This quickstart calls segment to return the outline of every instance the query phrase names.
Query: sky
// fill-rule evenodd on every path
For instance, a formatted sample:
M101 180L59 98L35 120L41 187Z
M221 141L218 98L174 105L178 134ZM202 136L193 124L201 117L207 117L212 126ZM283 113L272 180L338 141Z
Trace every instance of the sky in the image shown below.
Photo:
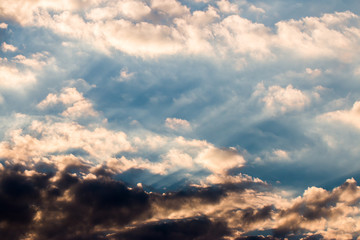
M42 240L201 239L360 239L360 160L360 4L355 0L342 1L330 0L309 1L287 0L191 0L1 0L0 5L0 235L9 240Z

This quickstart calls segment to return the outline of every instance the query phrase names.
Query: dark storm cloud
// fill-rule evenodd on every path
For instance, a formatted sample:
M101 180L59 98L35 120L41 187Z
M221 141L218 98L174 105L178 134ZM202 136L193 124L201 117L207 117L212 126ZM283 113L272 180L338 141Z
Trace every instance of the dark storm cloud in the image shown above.
M279 240L283 238L281 238L269 236L247 236L245 237L236 238L236 240ZM308 236L307 236L300 239L307 240L319 240L323 239L323 236L319 234L314 235ZM297 240L300 237L296 237ZM292 239L291 237L290 239Z
M273 207L274 206L266 206L256 211L254 210L256 209L249 208L244 210L242 216L241 220L244 224L248 224L266 219L271 218Z
M116 181L107 179L87 180L82 180L64 173L57 183L58 191L54 188L48 195L58 192L61 197L67 194L60 194L67 188L70 197L62 201L53 201L48 204L43 205L44 215L38 231L39 239L72 239L72 237L85 236L92 236L97 233L96 228L102 228L107 229L113 227L120 227L149 213L150 209L149 199L148 195L139 189L128 189L123 183ZM66 231L59 231L59 229L66 229Z
M86 180L80 177L81 174L67 172L72 167L67 167L64 172L50 173L38 173L22 166L8 167L2 173L0 180L0 232L3 239L20 239L26 236L41 240L50 239L58 240L77 239L130 239L180 239L219 239L230 232L223 221L213 221L204 216L191 219L170 220L153 224L140 226L128 231L116 234L116 231L136 220L140 222L150 218L153 214L152 203L156 198L161 198L161 195L145 193L141 188L128 188L124 183L112 179L107 175L99 174L99 178ZM178 203L185 198L200 198L207 202L216 203L223 193L221 189L194 189L184 190L174 194L172 198L176 198ZM163 196L163 202L168 206L169 198Z
M241 192L248 188L254 188L251 183L233 184L222 184L206 187L187 187L179 191L162 194L145 192L140 188L128 188L124 183L114 180L112 175L103 168L98 168L93 172L97 175L97 179L84 179L80 176L87 174L89 168L70 165L59 171L54 166L38 163L34 168L43 170L43 173L37 172L28 167L19 165L13 166L6 166L0 179L0 223L2 236L6 239L20 239L26 236L41 240L50 239L58 240L79 239L220 239L231 232L227 225L225 220L210 220L207 216L174 220L167 220L149 224L132 225L131 230L116 232L126 226L135 222L142 222L151 218L159 206L170 213L184 208L188 204L196 204L200 207L204 204L216 205L231 192ZM266 217L270 210L269 206L255 212L247 209L243 215L246 222L256 221L260 218ZM51 171L46 173L46 169Z
M175 220L170 220L170 221L154 223L146 225L118 234L114 236L115 239L124 240L128 239L137 240L165 240L169 239L176 240L189 240L193 239L204 240L219 240L230 233L227 227L225 222L219 221L212 221L206 217L198 217L198 218Z
M244 237L236 238L236 240L278 240L278 238L270 237L266 236L268 237L260 236L248 236Z
M48 176L41 175L30 177L23 176L12 169L7 171L3 171L0 178L0 234L2 239L16 239L29 230L35 214L36 214L36 206L41 205L41 197L40 193L48 184Z
M265 196L271 194L272 187L264 187L264 183L251 182L218 184L205 187L186 187L179 191L160 193L147 193L140 187L130 188L122 182L114 179L115 175L108 174L106 169L97 168L94 172L97 176L91 174L88 168L65 167L63 172L52 168L50 172L39 173L28 167L17 165L13 166L7 165L1 170L0 185L0 232L3 239L15 240L24 238L40 240L76 240L81 239L108 240L137 239L221 239L232 236L239 229L245 235L236 239L282 239L286 237L290 239L320 239L337 236L330 232L323 235L321 226L317 227L320 232L314 231L313 226L317 220L326 220L330 225L347 218L358 205L360 197L360 191L356 184L355 180L351 179L331 191L313 187L306 190L302 197L295 198L285 207L277 204L257 206L252 204L242 208L235 205L263 201L248 193L250 192ZM258 229L265 228L266 234L259 235ZM222 212L224 207L229 209ZM355 231L352 236L357 236ZM229 201L233 196L237 197Z
M12 170L3 170L0 180L0 232L3 239L17 239L30 233L36 235L35 239L97 239L97 234L95 227L103 228L118 227L127 224L133 220L150 213L150 209L149 196L140 189L129 189L123 183L106 178L102 178L94 180L84 180L75 175L65 172L59 173L59 177L54 183L48 180L54 175L34 173L29 176L25 176L30 171Z

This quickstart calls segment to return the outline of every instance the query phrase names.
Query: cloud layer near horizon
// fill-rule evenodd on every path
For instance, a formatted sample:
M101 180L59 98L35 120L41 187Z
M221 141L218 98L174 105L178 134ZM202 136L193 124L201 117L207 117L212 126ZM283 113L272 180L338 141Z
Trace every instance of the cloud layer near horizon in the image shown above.
M350 179L340 186L330 191L315 187L308 188L301 196L291 199L260 180L243 175L229 176L223 182L207 186L203 185L189 186L162 194L146 191L141 184L131 188L121 181L116 180L111 168L94 166L74 159L64 167L64 161L46 162L38 162L31 168L27 166L6 164L2 165L0 182L1 222L0 232L5 239L146 239L150 238L163 239L221 239L228 237L235 239L243 239L255 232L259 232L258 239L262 239L260 235L272 235L274 240L287 237L299 239L351 239L359 234L359 209L360 189L354 179Z
M21 1L2 0L0 6L0 234L6 239L280 239L356 239L360 236L359 215L359 188L355 180L359 177L359 147L360 10L355 0L345 4L334 1L307 2L276 0L271 5L265 1L198 0L194 1L129 0Z

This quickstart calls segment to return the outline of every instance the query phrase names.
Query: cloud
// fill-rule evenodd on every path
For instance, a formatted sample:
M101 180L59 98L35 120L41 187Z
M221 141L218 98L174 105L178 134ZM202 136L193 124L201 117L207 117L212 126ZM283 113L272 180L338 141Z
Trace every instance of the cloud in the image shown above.
M358 166L358 131L350 131L342 124L332 125L324 131L323 122L343 123L357 128L357 80L359 33L359 18L355 4L311 3L296 4L277 0L272 4L257 1L255 6L245 1L145 1L135 0L53 1L4 1L0 5L2 20L7 22L3 40L19 48L16 52L5 52L0 64L0 112L4 113L0 118L0 207L0 235L12 239L125 239L129 238L236 239L342 239L356 239L359 235L359 197L357 184L352 180L332 190L337 183L328 183L328 179L340 179L353 175ZM310 186L300 195L301 188ZM314 183L325 188L311 187ZM346 108L348 102L356 104Z
M256 90L252 95L255 96L263 95L262 101L265 103L265 107L267 111L274 113L280 112L281 113L285 113L285 112L297 110L297 111L301 110L306 106L310 104L310 98L300 90L295 88L291 85L289 85L285 88L276 85L268 87L268 89L265 88L263 83L259 83L256 88Z
M37 1L21 0L16 2L9 0L5 0L0 3L0 11L3 17L8 19L13 20L23 25L31 25L36 17L40 10L40 9L60 11L63 10L77 10L85 8L96 5L101 2L98 0L87 0L83 1L79 0L71 1L67 0L63 1L61 0L57 0L50 2L42 0L41 1Z
M221 12L230 13L238 13L239 11L238 7L237 5L226 0L219 0L221 1L217 1L216 3L218 6Z
M256 230L264 230L270 234L267 238L258 235L255 239L270 239L290 237L304 238L312 236L341 239L356 235L360 228L357 222L359 215L358 202L360 198L360 189L354 179L349 179L342 185L330 191L315 187L308 188L301 196L291 199L281 198L280 192L261 182L254 181L251 177L243 176L240 181L218 183L206 186L189 186L177 191L161 193L144 191L142 187L130 187L118 180L118 176L106 172L105 166L99 165L95 168L86 167L87 163L70 156L57 158L54 163L62 163L51 168L48 163L40 161L31 166L5 164L1 170L0 185L1 219L0 230L3 236L14 239L20 239L20 236L30 236L34 239L70 239L74 237L81 239L141 239L157 236L161 239L175 238L184 239L218 239L224 237L236 239L244 239ZM58 232L60 227L66 230Z
M252 12L264 14L266 11L263 9L259 7L257 7L254 5L250 5L249 10Z
M204 150L199 154L195 160L197 162L203 165L207 168L212 172L216 174L226 174L226 171L236 167L240 167L244 166L245 161L244 159L236 150L232 149L220 149L212 147L211 147Z
M241 17L237 15L231 15L222 20L222 21L214 26L214 34L217 38L219 51L229 51L233 52L237 54L245 55L250 55L251 57L259 60L271 57L272 54L270 49L272 41L272 37L270 29L264 25L260 23L254 23L247 19Z
M277 160L287 160L289 159L289 155L288 152L285 151L280 149L277 149L273 151L274 158Z
M67 87L67 88L62 89L62 93L56 95L51 93L42 101L36 106L40 109L44 109L56 104L61 103L67 106L66 110L61 113L62 116L76 118L90 116L98 116L98 113L94 110L91 102L87 99L83 97L82 93L78 92L76 88Z
M150 236L156 236L158 240L165 239L163 240L170 239L178 240L183 239L207 239L211 240L220 239L230 233L225 223L220 221L213 221L205 217L195 217L197 218L182 219L169 221L159 222L154 223L145 225L135 229L132 229L116 235L116 239L134 239L134 240L147 238Z
M0 29L7 29L8 25L9 24L4 23L0 23Z
M344 12L337 12L333 14L325 14L321 17L307 17L300 20L281 21L276 24L277 28L277 43L282 48L287 49L302 57L309 58L320 58L324 57L337 58L345 62L356 57L356 53L352 50L354 46L358 46L358 36L357 32L359 28L359 18L360 17L349 11ZM349 25L351 21L355 22L355 25ZM328 41L328 39L333 39L332 41Z
M175 118L167 118L165 121L165 123L166 127L167 127L174 130L186 130L191 128L191 126L189 122L187 120Z
M160 11L160 13L167 14L172 17L182 16L183 15L188 14L191 12L190 11L187 7L183 5L179 2L175 0L164 1L158 0L152 0L151 3L152 10L153 9Z
M360 102L356 101L353 105L353 107L349 110L338 110L333 112L329 112L319 116L319 119L323 119L328 121L337 122L341 122L343 123L360 129Z
M13 52L17 51L17 47L14 46L10 44L8 44L5 42L3 42L3 44L1 46L2 51L5 52Z
M117 81L121 82L125 82L130 80L134 78L135 74L134 72L128 72L128 69L127 68L123 68L120 72L119 76L115 78L113 78Z
M131 55L146 57L154 57L159 55L176 54L181 48L181 43L182 39L176 29L163 25L156 25L146 22L133 23L130 21L123 19L112 19L104 22L100 21L93 23L86 22L79 15L68 12L64 12L53 16L50 16L44 13L39 21L38 25L52 29L58 34L78 39L94 45L103 51L109 53L109 48L113 48ZM96 29L101 29L101 32L94 30Z
M131 145L128 141L125 133L121 132L110 131L101 127L94 127L89 129L75 122L53 122L50 120L45 122L37 121L32 121L30 128L32 134L25 133L22 129L17 129L8 133L9 141L1 141L0 146L1 152L0 157L6 159L11 159L20 162L26 162L38 157L47 156L50 154L66 153L69 151L79 151L87 154L96 161L105 160L115 154L120 152L133 150Z
M196 10L175 0L165 2L156 0L146 2L135 0L128 0L119 2L109 1L72 1L66 4L61 1L54 1L50 4L45 1L30 2L23 0L16 3L6 1L0 5L5 18L13 19L22 24L47 28L62 36L71 37L87 43L110 55L113 48L130 55L155 58L164 55L188 54L213 55L231 57L239 60L243 57L250 59L261 60L279 58L290 52L292 57L309 59L327 58L336 59L346 62L356 58L356 51L359 41L359 17L350 11L330 13L325 14L320 17L310 17L278 21L273 29L262 23L254 22L238 15L240 5L248 5L249 11L260 13L265 13L265 9L244 3L239 5L223 0L216 2L220 10L215 9L211 4L207 4L207 10ZM206 25L199 27L200 18L204 22L205 17L216 21L207 21ZM218 16L217 11L228 13L233 15Z
M35 84L37 80L35 74L28 70L21 70L16 67L12 65L2 64L0 64L0 85L2 88L9 89L20 89L26 86L30 85Z
M120 16L135 20L140 20L146 16L151 13L151 8L145 3L141 1L126 0L118 2L114 1L110 1L105 7L99 7L91 9L87 14L86 12L86 18L95 21L105 20L112 19L116 17Z
M344 184L339 187L335 188L330 192L320 188L313 187L309 188L304 192L303 197L299 197L293 200L292 206L280 212L280 216L283 220L279 221L279 225L275 231L275 234L281 237L291 232L295 233L301 229L307 229L319 233L324 236L325 239L342 236L347 239L354 232L359 231L359 226L351 224L353 219L349 216L358 216L358 207L354 207L353 205L359 198L359 188L354 179L349 179ZM351 223L350 227L346 230L342 227ZM317 225L312 224L317 223Z
M22 55L16 55L12 60L13 62L21 64L25 66L30 67L34 69L39 70L43 67L47 65L53 64L55 63L55 59L53 57L49 57L49 53L47 52L39 52L31 55L30 58L28 58Z

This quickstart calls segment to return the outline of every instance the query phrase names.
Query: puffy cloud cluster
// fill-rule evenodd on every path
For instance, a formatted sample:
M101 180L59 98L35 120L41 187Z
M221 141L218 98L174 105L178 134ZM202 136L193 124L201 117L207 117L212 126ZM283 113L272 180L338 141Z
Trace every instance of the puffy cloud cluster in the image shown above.
M0 86L5 89L16 89L21 88L27 85L34 84L36 81L36 77L34 73L28 70L21 70L16 67L12 65L6 64L1 64L0 67Z
M96 159L105 159L117 153L124 151L132 151L131 144L128 142L126 134L122 132L116 132L110 131L102 127L96 127L89 129L74 122L43 122L35 120L30 124L28 134L21 129L12 130L8 134L8 141L2 141L0 144L0 158L11 159L18 161L27 161L31 159L61 153L65 154L72 151L83 151L87 154Z
M326 14L320 17L308 17L297 20L292 19L278 22L271 28L238 15L243 8L251 13L264 14L266 10L243 1L239 3L232 3L226 0L217 1L216 4L207 3L207 8L200 10L193 10L182 2L174 0L164 2L155 0L149 2L137 0L111 1L53 1L49 3L45 1L33 1L23 0L18 2L8 1L2 1L0 7L2 15L7 19L14 20L25 26L33 26L44 27L52 30L57 34L77 39L91 44L101 50L110 54L113 48L131 55L146 57L155 57L163 55L186 54L194 54L226 56L236 55L236 59L244 57L259 60L272 59L276 56L281 57L283 53L291 53L294 57L307 58L331 58L347 62L357 57L359 42L359 16L351 12L338 12Z
M18 48L10 44L8 44L5 42L4 41L1 47L2 51L5 52L9 52L7 51L11 52L15 52L17 49Z
M43 67L52 63L55 61L54 58L48 56L48 52L39 52L30 55L30 57L26 57L20 54L15 56L10 59L6 58L0 58L0 86L2 87L1 91L12 90L24 90L24 86L25 87L33 85L37 82L37 76L40 72ZM17 51L17 47L10 44L6 44L5 41L2 45L2 51L6 52L9 51L13 52Z
M265 110L270 113L274 114L279 113L283 113L291 111L301 110L305 107L311 103L311 99L308 94L304 93L300 90L295 88L291 85L288 85L285 89L277 85L271 86L266 89L263 83L259 83L256 87L256 89L253 94L254 97L261 97L261 101L265 103Z
M47 108L53 105L61 103L68 107L60 114L66 117L76 118L90 116L97 116L98 114L93 108L92 103L88 99L84 98L82 94L78 92L76 88L71 88L70 87L62 89L62 93L58 94L58 95L50 93L46 98L37 105L38 108L43 109Z

